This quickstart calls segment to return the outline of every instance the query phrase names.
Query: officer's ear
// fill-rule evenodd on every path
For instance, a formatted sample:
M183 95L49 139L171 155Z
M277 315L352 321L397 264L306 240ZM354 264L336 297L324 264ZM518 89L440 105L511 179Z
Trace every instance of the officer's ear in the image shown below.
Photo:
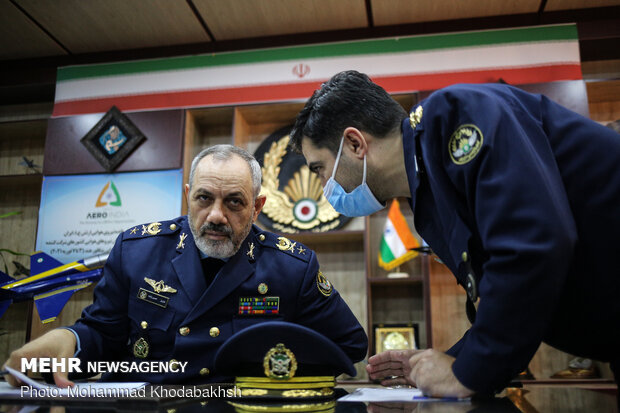
M362 160L367 153L368 149L368 144L366 138L360 130L354 127L347 127L343 133L344 138L343 151L348 150L355 157Z
M264 205L266 201L266 196L264 195L259 195L255 200L255 208L253 218L253 222L255 222Z
M185 184L184 190L188 206L190 202L189 196L189 192L190 190L189 188L189 184Z

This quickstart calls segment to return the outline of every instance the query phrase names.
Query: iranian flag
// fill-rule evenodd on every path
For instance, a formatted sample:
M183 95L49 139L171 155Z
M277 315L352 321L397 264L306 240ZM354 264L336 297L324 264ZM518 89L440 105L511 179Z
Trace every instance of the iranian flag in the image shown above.
M434 90L456 83L492 83L501 79L512 85L582 79L577 29L575 24L568 24L377 39L287 47L88 65L62 67L58 69L53 116L65 116L108 111L113 104L123 111L133 111L201 107L300 100L305 101L321 84L338 72L352 69L368 74L372 80L392 94Z
M399 203L395 198L390 207L382 236L378 260L381 267L389 271L418 255L416 251L410 249L420 247L419 243L412 233L400 209Z

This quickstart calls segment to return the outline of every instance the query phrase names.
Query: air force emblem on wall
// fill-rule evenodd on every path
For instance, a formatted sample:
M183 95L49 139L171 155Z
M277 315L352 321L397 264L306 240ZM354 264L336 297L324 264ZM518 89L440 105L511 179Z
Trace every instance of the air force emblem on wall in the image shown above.
M481 148L483 143L483 136L479 128L472 124L460 125L449 139L448 146L450 157L453 162L458 165L462 165L467 163L473 159L477 155Z

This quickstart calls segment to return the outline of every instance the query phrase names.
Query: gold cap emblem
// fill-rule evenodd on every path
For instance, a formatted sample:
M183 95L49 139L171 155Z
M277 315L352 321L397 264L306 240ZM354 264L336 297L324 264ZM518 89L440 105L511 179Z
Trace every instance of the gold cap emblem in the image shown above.
M147 341L142 337L139 338L139 339L135 341L133 348L133 353L135 357L140 358L145 358L148 356L149 352L149 345Z
M286 380L294 377L297 367L297 362L295 356L292 351L285 347L283 343L278 343L275 347L270 349L266 354L263 361L264 372L266 376L270 378Z

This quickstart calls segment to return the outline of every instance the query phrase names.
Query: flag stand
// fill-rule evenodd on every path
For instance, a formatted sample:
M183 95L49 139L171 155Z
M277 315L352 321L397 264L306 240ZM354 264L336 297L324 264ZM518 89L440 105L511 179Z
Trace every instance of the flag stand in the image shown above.
M387 278L394 279L396 279L409 278L409 274L405 272L401 272L400 270L400 266L397 266L393 272L389 272L387 275Z

